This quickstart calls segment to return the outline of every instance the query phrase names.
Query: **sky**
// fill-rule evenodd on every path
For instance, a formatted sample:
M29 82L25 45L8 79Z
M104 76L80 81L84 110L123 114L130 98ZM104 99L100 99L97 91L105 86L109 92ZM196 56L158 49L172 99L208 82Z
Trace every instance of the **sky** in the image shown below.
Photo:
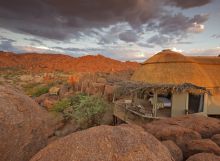
M30 52L45 53L61 53L71 55L76 57L86 55L92 55L101 54L108 57L124 61L143 61L160 51L168 48L182 53L186 55L220 55L220 0L0 0L0 50L18 53Z

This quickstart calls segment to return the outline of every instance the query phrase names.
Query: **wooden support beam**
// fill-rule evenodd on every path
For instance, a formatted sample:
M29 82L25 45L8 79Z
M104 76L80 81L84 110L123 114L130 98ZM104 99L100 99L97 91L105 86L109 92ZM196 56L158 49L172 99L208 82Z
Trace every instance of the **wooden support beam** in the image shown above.
M153 101L153 116L156 117L157 117L157 109L158 95L156 91L154 92Z

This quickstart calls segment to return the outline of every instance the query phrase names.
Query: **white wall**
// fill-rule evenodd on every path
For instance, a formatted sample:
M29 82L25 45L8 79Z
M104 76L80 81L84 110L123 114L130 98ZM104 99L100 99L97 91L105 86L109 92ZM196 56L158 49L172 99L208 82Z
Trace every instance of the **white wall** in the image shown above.
M188 106L188 93L175 94L175 92L172 96L172 110L171 117L185 115L186 106L187 108Z
M220 94L214 94L216 95L208 96L207 105L207 114L210 115L220 115Z

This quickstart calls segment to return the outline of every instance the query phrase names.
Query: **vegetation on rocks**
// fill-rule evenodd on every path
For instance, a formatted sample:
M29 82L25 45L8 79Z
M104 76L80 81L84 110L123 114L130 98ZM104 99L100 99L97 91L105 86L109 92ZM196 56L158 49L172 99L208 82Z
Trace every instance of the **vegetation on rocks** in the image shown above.
M85 128L91 127L96 125L100 125L102 118L109 104L100 97L96 96L91 96L84 94L80 93L75 95L70 98L61 100L54 105L53 110L57 112L62 112L66 120L70 120L74 119L80 126L80 127Z
M25 92L26 92L26 94L33 97L37 97L41 95L49 92L49 90L50 86L48 85L42 85L38 83L30 83L32 84L28 84L23 87Z
M61 112L62 112L67 108L71 106L71 102L70 99L66 98L64 99L63 99L55 103L52 109L54 110L52 111Z

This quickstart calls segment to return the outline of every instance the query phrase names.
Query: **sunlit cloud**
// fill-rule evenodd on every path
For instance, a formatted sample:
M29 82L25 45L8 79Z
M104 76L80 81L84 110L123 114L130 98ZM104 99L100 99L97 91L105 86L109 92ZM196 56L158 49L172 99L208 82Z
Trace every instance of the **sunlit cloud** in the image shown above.
M175 48L177 47L172 47L171 49L172 51L182 53L183 51L183 50Z
M189 32L198 33L203 32L205 30L205 26L203 24L199 24L196 22L195 22L191 25L193 26L188 29Z

